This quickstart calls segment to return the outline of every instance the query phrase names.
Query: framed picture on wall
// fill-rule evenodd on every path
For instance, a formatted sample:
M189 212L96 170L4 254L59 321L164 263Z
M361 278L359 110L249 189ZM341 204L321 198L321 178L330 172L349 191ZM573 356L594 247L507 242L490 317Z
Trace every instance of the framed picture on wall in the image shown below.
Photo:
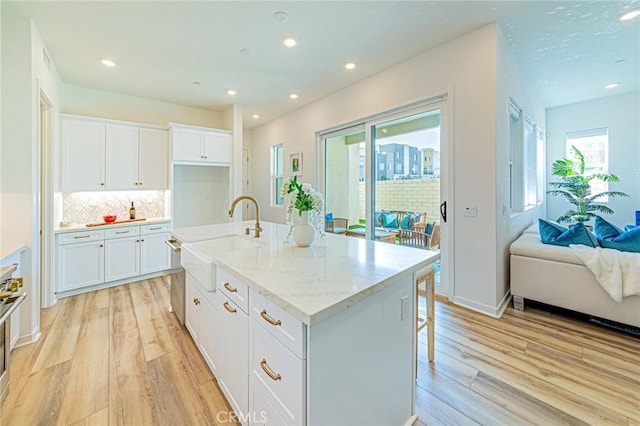
M302 173L302 166L303 168L302 159L302 153L294 153L290 155L290 161L291 171L293 175L301 175Z

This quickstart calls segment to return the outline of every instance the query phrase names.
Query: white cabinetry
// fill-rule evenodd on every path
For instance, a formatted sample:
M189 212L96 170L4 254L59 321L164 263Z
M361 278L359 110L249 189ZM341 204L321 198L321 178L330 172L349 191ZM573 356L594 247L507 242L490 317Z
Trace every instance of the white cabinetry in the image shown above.
M247 313L248 303L247 295L249 290L246 285L232 278L218 267L217 272L217 278L219 293L218 300L220 341L225 343L220 347L220 357L218 363L218 372L217 376L218 382L233 409L240 419L244 419L248 410L248 343L248 326L249 322Z
M195 278L187 272L186 278L185 293L185 325L204 358L214 374L218 374L219 369L218 364L220 358L221 340L219 336L220 325L219 316L219 312L216 305L217 293L209 293L202 289Z
M169 224L162 223L153 225L116 227L104 229L62 233L57 235L57 275L56 292L61 296L79 293L82 289L98 285L105 285L129 282L141 276L170 269L170 248L163 242L168 239Z
M63 155L61 163L63 191L99 190L164 189L168 187L168 131L160 128L147 127L131 123L118 124L119 122L98 119L77 117L63 117L62 122L63 133L62 144Z
M93 190L105 189L105 127L104 123L93 121L64 118L62 122L62 157L61 161L62 179L62 189L66 191Z
M88 231L62 235L58 237L57 258L57 271L58 291L64 291L104 283L104 235L103 231Z
M229 165L232 160L232 133L228 131L215 129L211 129L189 126L175 124L171 124L171 128L173 152L173 158L174 162L186 164L198 164Z

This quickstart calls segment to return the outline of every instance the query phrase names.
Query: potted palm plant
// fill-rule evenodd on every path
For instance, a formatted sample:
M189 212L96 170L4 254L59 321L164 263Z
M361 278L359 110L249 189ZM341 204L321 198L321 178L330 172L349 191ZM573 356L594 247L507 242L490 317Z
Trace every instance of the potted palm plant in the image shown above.
M619 182L619 178L616 174L604 173L585 174L584 155L573 145L571 150L575 159L565 158L555 161L552 165L552 174L561 180L548 183L553 189L546 192L550 195L564 197L568 202L575 206L556 220L560 222L570 223L575 222L584 223L595 217L596 213L613 214L613 209L594 201L603 196L616 197L628 197L627 193L616 191L606 191L595 194L591 193L590 183L593 179L608 182Z

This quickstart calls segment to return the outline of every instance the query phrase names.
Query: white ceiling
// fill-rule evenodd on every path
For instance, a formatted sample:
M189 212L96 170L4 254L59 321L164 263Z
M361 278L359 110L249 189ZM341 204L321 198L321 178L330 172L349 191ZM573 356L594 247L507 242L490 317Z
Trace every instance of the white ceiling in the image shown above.
M23 1L2 3L33 18L64 81L71 84L155 99L212 110L220 110L232 103L243 104L246 128L255 127L465 33L491 22L498 22L545 106L551 107L640 89L640 18L625 23L618 20L623 12L640 6L640 0L602 1L406 1L316 1L279 2L271 1L203 1L39 2ZM293 48L285 48L281 42L284 35L295 35L299 44ZM98 62L103 57L116 60L118 67L109 70ZM289 17L286 23L277 22L272 15L278 11L286 11ZM610 81L622 81L618 89L606 90L603 86ZM347 71L342 67L349 60L358 64L355 70ZM235 98L225 94L229 87L238 91ZM287 97L293 91L301 96L296 101ZM240 51L249 48L251 55L243 55ZM251 119L252 114L260 114L260 119Z

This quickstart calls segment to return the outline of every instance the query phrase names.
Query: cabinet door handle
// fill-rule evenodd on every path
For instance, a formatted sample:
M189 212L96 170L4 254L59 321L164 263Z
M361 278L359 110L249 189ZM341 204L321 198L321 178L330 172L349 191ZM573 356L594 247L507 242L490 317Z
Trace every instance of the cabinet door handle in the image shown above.
M138 182L134 182L134 185L137 186L140 184Z
M100 244L99 247L102 248L105 246L102 244Z
M228 291L232 293L236 293L238 291L237 288L231 287L227 281L226 283L225 281L224 286Z
M149 228L149 230L159 230L163 228L160 227L152 227L154 228Z
M141 182L139 182L139 185L141 186L144 184Z
M263 319L269 323L274 326L279 326L281 325L281 321L279 320L275 320L268 316L267 311L264 309L263 309L260 314Z
M281 380L281 375L279 374L275 374L271 371L267 365L267 361L263 358L260 362L260 365L263 370L272 380L276 381Z
M105 184L106 183L102 182L101 181L100 186L104 186Z
M227 301L225 301L223 305L228 312L232 313L236 313L237 311L237 310L231 307Z
M131 231L116 231L116 234L126 234L130 232Z
M193 298L193 302L196 306L200 304L200 302L199 298L195 297Z
M74 239L77 239L88 238L91 236L89 235L83 235L81 236L74 236Z

